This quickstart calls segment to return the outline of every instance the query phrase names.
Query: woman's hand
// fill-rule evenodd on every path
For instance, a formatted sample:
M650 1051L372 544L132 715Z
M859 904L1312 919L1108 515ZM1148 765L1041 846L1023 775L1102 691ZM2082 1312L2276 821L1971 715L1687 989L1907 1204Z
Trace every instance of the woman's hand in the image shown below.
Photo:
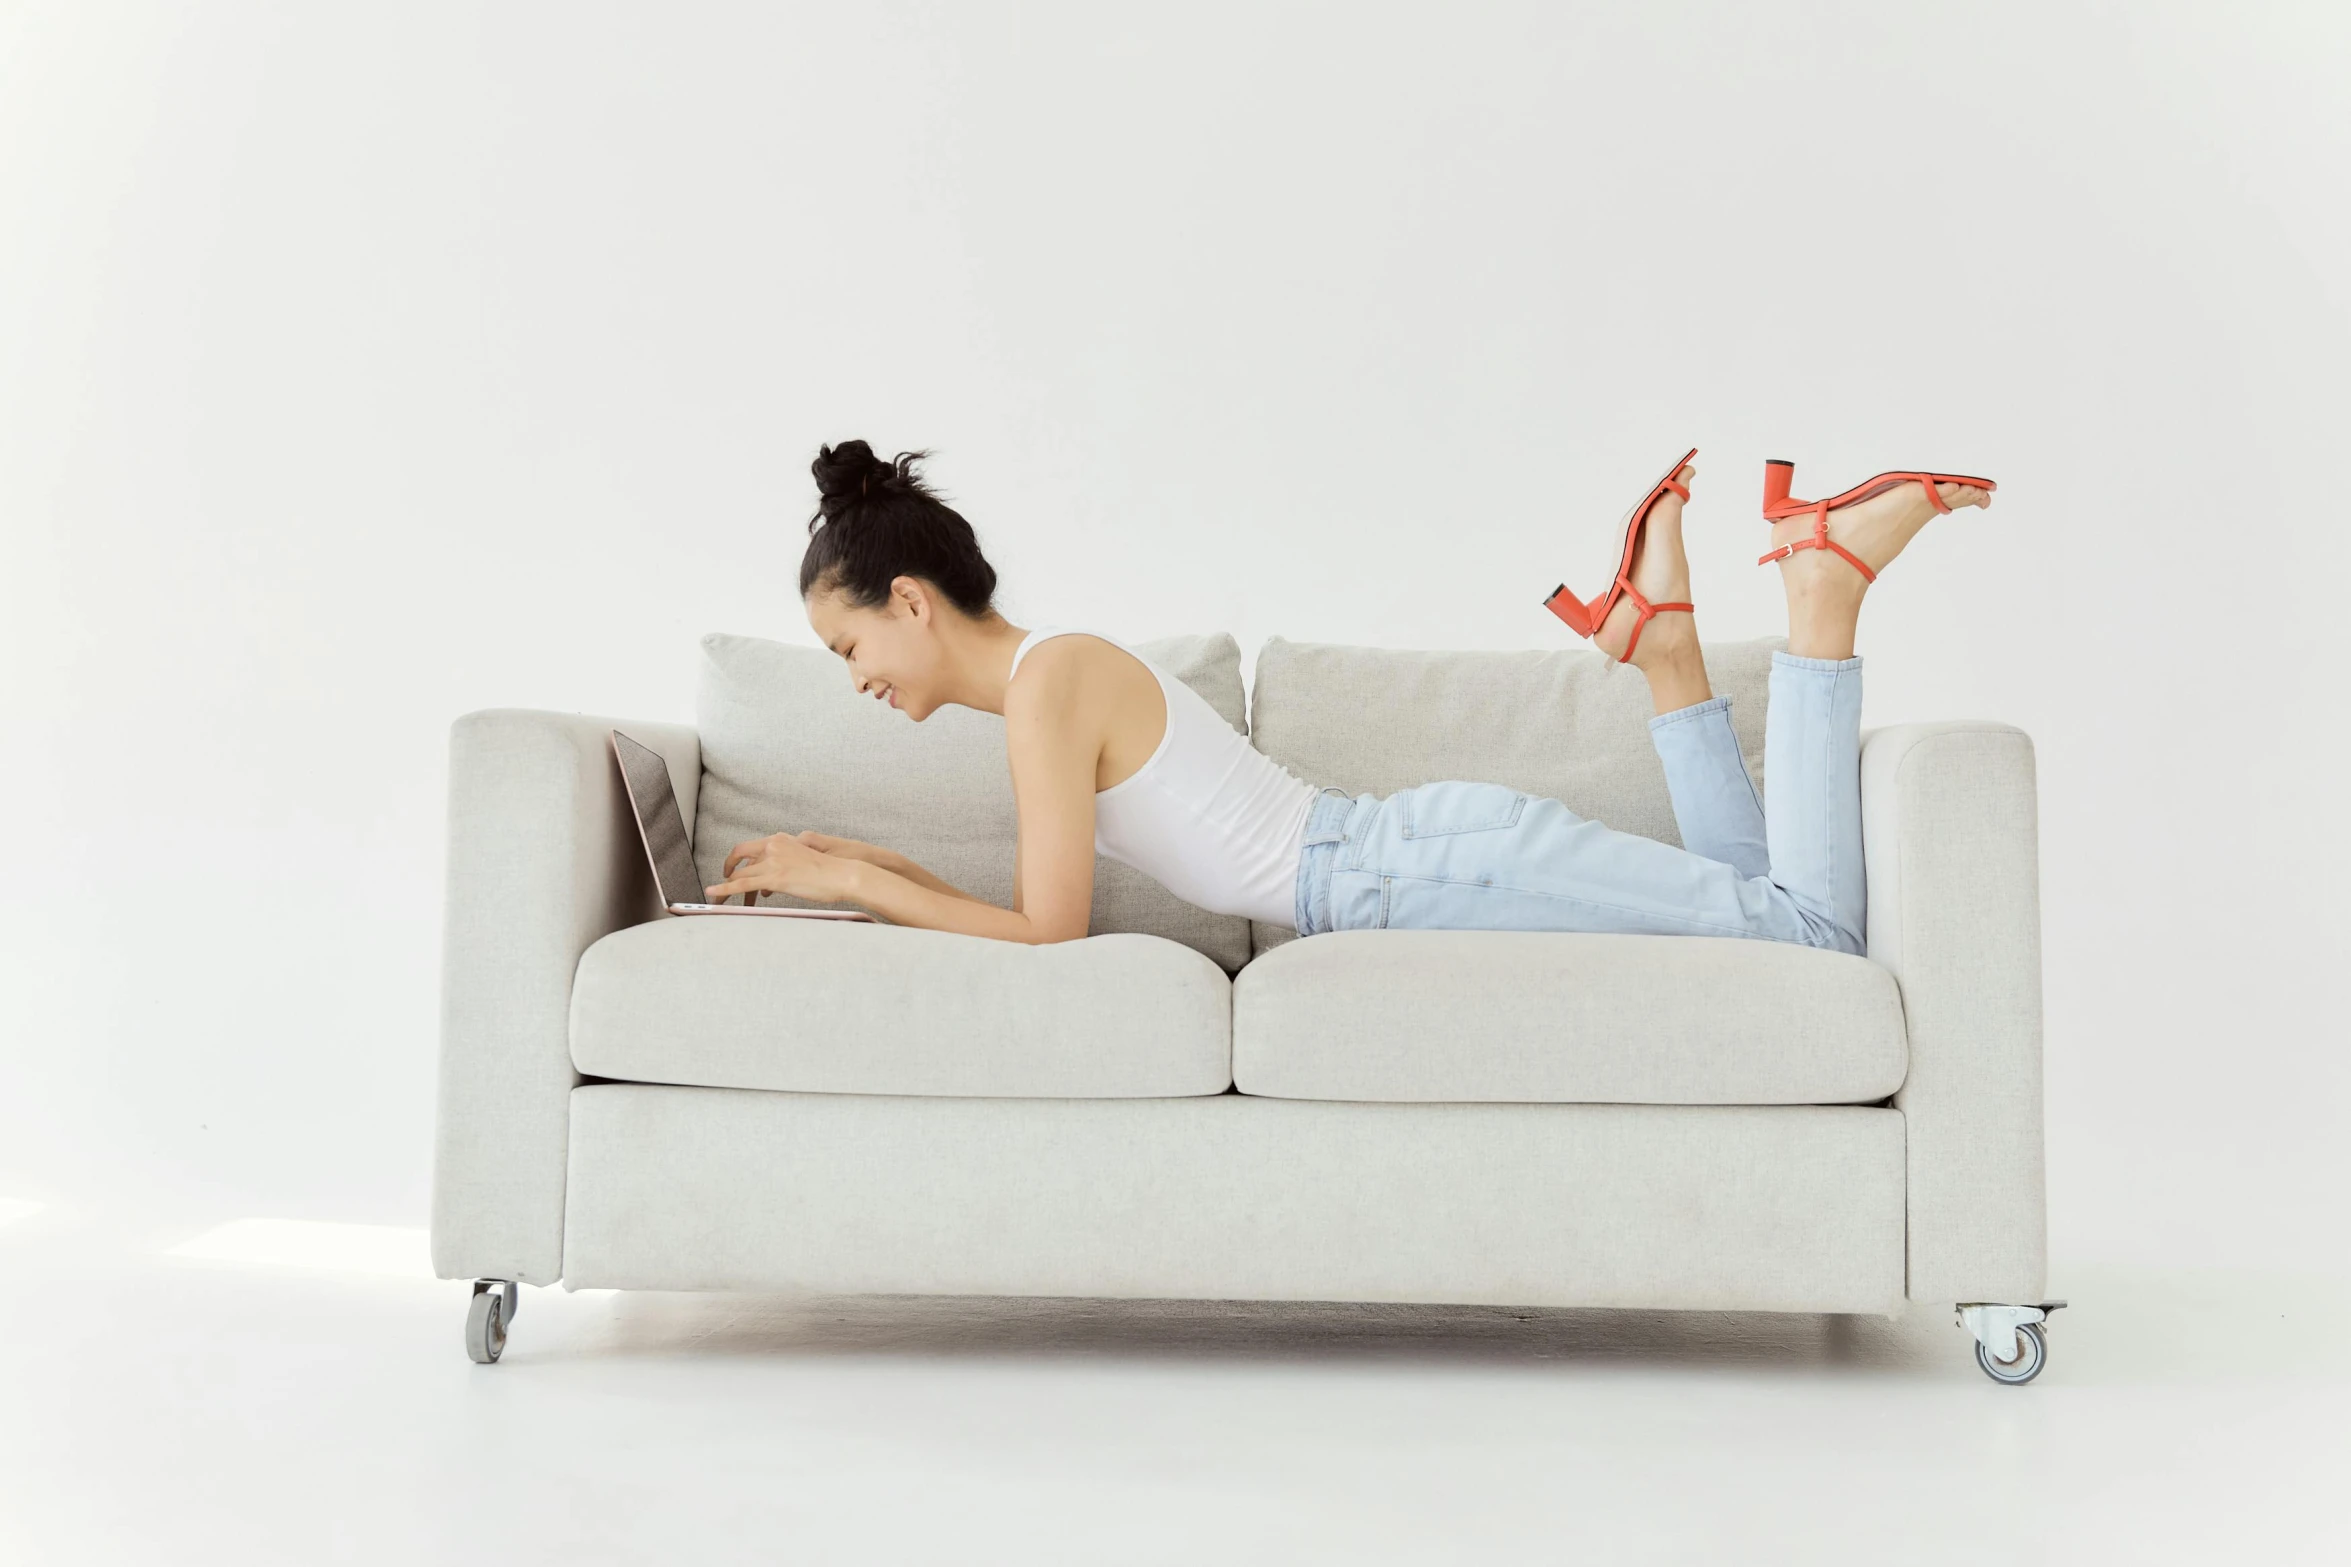
M814 839L847 844L855 841L830 839L825 835L808 832L798 834L781 833L740 843L731 849L722 867L723 882L706 887L706 894L718 903L737 892L745 894L745 903L755 903L757 892L772 892L819 902L840 902L852 899L855 855L830 853L807 840ZM856 844L857 848L872 849L870 845Z

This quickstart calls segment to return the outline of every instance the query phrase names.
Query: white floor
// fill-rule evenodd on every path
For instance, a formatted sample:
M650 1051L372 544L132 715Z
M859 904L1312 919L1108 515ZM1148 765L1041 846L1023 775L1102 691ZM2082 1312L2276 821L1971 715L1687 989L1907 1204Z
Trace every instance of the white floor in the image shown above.
M0 1202L0 1560L11 1563L405 1562L1179 1563L1422 1562L2351 1562L2343 1479L2351 1469L2351 1280L2062 1267L2049 1370L2023 1389L1989 1383L1946 1310L1888 1319L1400 1307L527 1292L504 1360L477 1367L461 1348L466 1285L422 1276L420 1232L200 1225Z

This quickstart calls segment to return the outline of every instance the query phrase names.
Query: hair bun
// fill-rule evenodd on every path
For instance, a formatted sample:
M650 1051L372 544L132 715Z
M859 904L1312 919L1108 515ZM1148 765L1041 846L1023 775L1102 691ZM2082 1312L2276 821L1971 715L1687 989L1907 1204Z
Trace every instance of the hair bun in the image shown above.
M840 503L851 502L867 494L876 485L887 482L897 475L894 466L878 458L865 440L850 440L837 446L825 445L810 467L825 501Z
M928 449L900 451L892 462L878 459L867 442L855 440L822 447L810 467L823 495L808 522L809 543L800 565L799 588L804 602L817 592L836 594L850 607L871 610L891 603L900 578L913 577L925 582L958 612L974 618L991 614L997 576L981 551L973 527L914 468L932 455Z

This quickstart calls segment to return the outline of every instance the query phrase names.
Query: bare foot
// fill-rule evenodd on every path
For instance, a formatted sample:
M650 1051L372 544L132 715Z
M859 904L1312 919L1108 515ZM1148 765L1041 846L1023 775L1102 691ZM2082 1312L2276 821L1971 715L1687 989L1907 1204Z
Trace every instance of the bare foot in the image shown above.
M1873 573L1882 571L1936 513L1917 481L1904 481L1870 498L1831 510L1827 515L1827 537L1865 562ZM1807 548L1793 552L1778 562L1790 594L1826 591L1835 594L1863 591L1869 583L1831 551ZM1772 523L1770 543L1774 549L1813 535L1816 515L1807 511ZM1988 506L1990 493L1980 487L1944 483L1936 486L1946 506Z
M1657 499L1645 520L1628 577L1637 591L1651 603L1692 602L1688 565L1681 532L1684 502L1680 496L1668 490ZM1667 610L1650 619L1641 631L1630 662L1645 670L1661 662L1685 657L1698 647L1693 613ZM1621 656L1639 618L1638 607L1629 595L1618 598L1592 640L1613 658ZM1695 464L1684 464L1674 475L1686 488L1695 474Z

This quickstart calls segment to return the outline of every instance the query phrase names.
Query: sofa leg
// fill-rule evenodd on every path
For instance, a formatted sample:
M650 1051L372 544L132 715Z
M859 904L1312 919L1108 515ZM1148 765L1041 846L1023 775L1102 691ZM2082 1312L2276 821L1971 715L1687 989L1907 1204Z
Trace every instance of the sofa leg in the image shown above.
M2040 1373L2047 1361L2046 1325L2048 1314L2067 1305L2062 1299L2031 1305L2012 1305L1992 1303L1961 1303L1955 1308L1958 1320L1976 1338L1976 1356L1981 1369L1996 1382L2017 1386L2030 1381Z
M466 1349L472 1361L485 1364L495 1362L504 1348L509 1328L519 1306L519 1285L511 1280L479 1279L474 1282L466 1323Z

